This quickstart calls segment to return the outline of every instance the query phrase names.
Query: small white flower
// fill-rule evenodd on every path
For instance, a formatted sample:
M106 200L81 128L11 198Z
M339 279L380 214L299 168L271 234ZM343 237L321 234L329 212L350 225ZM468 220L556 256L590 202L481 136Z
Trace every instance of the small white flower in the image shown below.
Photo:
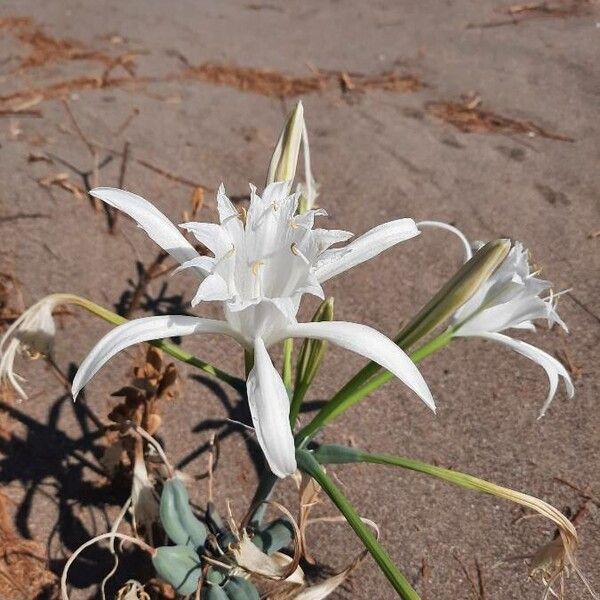
M31 357L35 358L41 355L47 356L51 354L56 328L52 313L54 309L64 301L64 294L53 294L44 298L29 308L12 323L0 340L0 382L10 384L22 399L27 399L27 395L20 385L25 379L14 372L14 362L17 354L25 352Z
M308 293L324 298L321 283L375 256L399 242L416 236L419 232L412 219L401 219L380 225L341 248L330 247L353 236L349 232L313 228L315 217L325 214L323 210L311 210L297 215L298 194L290 194L290 181L269 184L260 197L252 186L249 211L240 213L226 196L222 185L216 196L220 223L187 223L182 225L212 252L213 256L200 256L174 225L148 201L127 191L105 188L92 189L91 194L132 217L148 235L186 268L193 269L202 280L192 302L219 301L223 303L225 321L178 315L141 318L118 327L107 334L94 348L80 366L73 383L74 397L111 356L130 345L149 340L201 333L218 333L230 336L254 354L254 366L247 380L248 400L257 437L273 472L281 477L292 474L296 468L294 441L289 422L289 399L282 380L271 361L266 348L287 338L304 337L329 341L373 360L396 375L433 410L434 404L430 391L415 365L401 349L384 335L367 326L345 322L297 323L296 316L302 295Z
M454 313L453 326L455 336L472 336L481 337L501 343L539 364L546 371L550 385L549 393L540 413L540 417L544 415L556 392L560 375L563 379L570 399L574 394L574 388L570 377L564 366L556 359L540 349L523 341L509 337L501 332L507 329L523 329L535 331L534 319L546 319L549 325L558 324L567 332L567 328L556 311L556 298L550 290L545 297L541 297L542 293L551 288L550 282L537 278L535 273L531 273L527 252L518 241L499 267L469 300Z

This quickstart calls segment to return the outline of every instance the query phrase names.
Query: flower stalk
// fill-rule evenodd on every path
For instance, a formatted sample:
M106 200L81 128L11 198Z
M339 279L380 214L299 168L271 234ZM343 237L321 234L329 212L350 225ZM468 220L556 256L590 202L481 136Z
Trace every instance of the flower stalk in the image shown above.
M502 262L510 250L510 240L500 239L486 244L451 277L409 323L402 330L394 339L395 343L404 350L408 349L455 313L459 308L469 300ZM370 362L357 373L334 397L336 403L349 396L353 395L365 386L368 381L380 370L380 366L374 362ZM377 381L379 385L369 385L369 394L390 379L382 375ZM356 401L364 397L359 394Z
M381 545L342 492L326 474L312 454L305 450L299 450L296 455L299 468L312 477L322 488L345 518L398 594L404 600L420 600L419 596L403 574L398 569L387 552Z
M391 373L385 371L368 380L361 385L353 389L349 388L343 388L321 409L309 423L300 430L296 436L297 447L302 447L326 425L338 417L347 410L378 389L394 377ZM452 339L452 330L447 330L418 349L408 355L410 359L417 364L430 355L448 345Z

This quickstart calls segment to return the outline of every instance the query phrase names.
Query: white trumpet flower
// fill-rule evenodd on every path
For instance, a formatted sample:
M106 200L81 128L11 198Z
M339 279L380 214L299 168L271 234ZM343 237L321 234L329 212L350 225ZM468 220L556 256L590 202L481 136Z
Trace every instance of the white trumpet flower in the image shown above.
M130 345L150 340L201 333L218 333L228 335L254 354L254 365L247 379L248 400L257 437L273 473L280 477L292 474L296 468L294 441L289 422L289 399L282 380L271 361L267 348L287 338L305 337L329 341L375 361L393 373L418 395L431 409L435 409L433 398L420 372L404 352L384 335L367 326L344 322L297 323L296 317L301 297L305 292L323 298L321 283L375 256L399 242L416 236L419 232L412 219L400 219L378 226L341 248L330 248L334 244L348 240L353 235L345 231L313 229L315 216L326 214L320 209L297 214L298 194L290 194L290 182L276 182L267 186L260 197L252 185L249 211L240 213L226 196L222 185L216 195L220 223L187 223L181 226L190 232L212 252L213 256L200 256L174 225L148 201L127 191L98 187L91 194L132 217L154 241L181 263L181 268L191 268L202 280L192 302L219 301L223 303L225 321L178 315L140 318L118 327L101 339L80 366L73 383L74 397L111 356Z
M21 314L9 327L0 340L0 382L10 384L23 400L27 399L27 395L20 384L26 380L14 371L14 363L16 356L20 353L26 353L31 357L36 358L42 355L47 356L51 354L56 328L52 313L56 307L64 302L66 296L62 294L52 294L39 301Z
M540 413L540 417L544 415L555 395L558 386L559 376L563 378L569 398L574 396L574 387L570 377L564 366L556 359L535 346L501 333L507 329L523 329L535 331L534 319L546 319L549 325L558 324L567 332L567 327L558 314L556 308L556 296L549 292L546 297L539 297L543 292L551 288L550 282L537 278L535 273L531 273L527 252L518 241L497 269L468 301L455 312L452 328L454 336L476 336L501 343L540 365L547 373L550 386L549 393Z

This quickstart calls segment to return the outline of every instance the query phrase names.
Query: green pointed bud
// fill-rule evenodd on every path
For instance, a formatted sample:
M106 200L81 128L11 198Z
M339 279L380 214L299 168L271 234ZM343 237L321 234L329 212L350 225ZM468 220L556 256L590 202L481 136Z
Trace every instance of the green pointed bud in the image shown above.
M450 317L477 292L480 287L500 265L510 250L511 242L507 239L499 239L488 243L483 246L453 275L400 333L395 340L397 344L403 348L407 349Z
M164 485L161 495L159 511L160 522L169 539L176 544L181 545L187 545L190 541L190 537L181 521L177 507L175 494L172 480L167 480Z
M170 540L180 545L188 545L193 548L198 548L204 546L207 534L206 527L192 512L187 491L182 481L176 478L166 480L163 487L160 504L160 521Z
M180 520L182 524L189 536L193 547L197 549L204 546L207 536L207 530L205 525L194 514L191 508L188 494L184 484L180 479L175 478L166 482L165 485L170 484L174 488L175 500Z
M153 565L158 575L173 586L176 592L182 595L186 596L195 592L201 572L201 565L199 556L193 549L188 546L176 545L178 546L165 546L157 548L152 558Z
M327 347L327 342L322 340L316 340L308 338L304 340L300 353L296 371L296 378L293 397L290 412L290 423L294 424L299 412L301 404L307 391L317 374L325 354ZM312 319L313 322L324 321L332 321L334 316L334 298L332 297L323 301L315 313Z
M272 156L266 181L266 185L278 181L294 181L301 142L304 128L303 107L300 100L290 115L282 131Z

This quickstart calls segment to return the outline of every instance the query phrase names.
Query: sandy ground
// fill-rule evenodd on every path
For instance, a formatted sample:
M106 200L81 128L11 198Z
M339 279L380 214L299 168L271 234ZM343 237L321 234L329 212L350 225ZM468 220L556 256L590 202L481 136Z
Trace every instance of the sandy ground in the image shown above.
M440 406L436 417L395 381L326 429L324 439L449 465L536 495L573 514L587 506L580 522L582 571L600 589L598 364L600 360L599 201L600 10L588 2L556 2L557 11L529 10L508 16L509 2L459 0L442 2L192 2L67 2L3 1L0 17L31 17L30 25L4 21L0 33L1 109L28 109L40 113L0 116L0 269L19 278L27 305L51 292L72 290L113 308L136 279L136 260L149 265L157 250L125 217L118 220L115 235L107 234L106 214L94 211L87 199L57 185L44 188L37 180L68 172L68 183L83 187L82 179L69 165L90 173L93 162L60 98L66 97L79 125L90 140L119 152L129 140L131 152L124 185L152 200L176 221L187 208L194 183L213 190L224 180L230 195L246 195L248 182L262 183L271 148L294 97L279 98L283 87L247 90L181 75L190 67L208 62L272 69L289 76L312 77L315 68L349 73L350 86L389 71L416 77L424 85L417 90L347 89L332 75L321 90L303 92L316 176L322 186L321 202L331 214L330 226L358 232L395 217L433 218L453 222L475 240L506 236L524 241L557 289L572 288L559 304L571 334L542 329L534 342L552 353L567 353L575 374L576 398L567 402L562 388L546 418L536 419L547 390L543 370L500 347L474 340L457 342L421 365ZM455 489L421 476L379 467L334 469L360 512L381 525L383 543L425 599L538 599L543 588L529 579L524 558L552 537L552 527L507 503ZM93 484L99 477L72 456L85 455L94 465L94 450L83 438L88 423L83 405L74 406L51 371L40 362L21 365L31 396L8 421L0 481L14 502L14 520L21 534L47 543L52 566L59 571L68 553L94 533L105 531L124 496ZM327 293L335 295L337 318L367 323L392 335L460 263L460 246L445 234L428 232L327 285ZM206 452L195 454L228 417L248 419L236 398L182 368L183 398L165 407L162 435L170 456L195 476L205 471ZM235 428L223 441L215 494L241 514L256 482L256 472L246 453L247 432ZM56 344L56 363L69 375L107 326L79 313L65 318ZM110 392L126 383L135 351L114 360L88 387L84 401L97 415L106 415ZM350 531L339 525L313 529L313 550L328 566L341 567L358 547ZM141 308L151 311L183 310L193 291L190 277L185 275L153 281ZM358 358L332 348L310 400L325 399L362 364ZM394 598L394 593L369 559L336 598ZM185 348L239 374L243 368L237 347L219 337L185 341ZM105 552L89 553L74 576L77 598L96 598L90 573L109 569ZM435 102L459 102L469 94L469 124L480 132L464 132L435 115ZM121 161L117 156L99 171L100 184L117 186ZM81 42L70 47L40 42L38 26L50 37ZM188 180L176 182L140 164L139 158ZM213 193L208 191L201 218L215 219ZM575 576L568 583L569 598L585 597ZM117 65L109 72L107 58L120 55L131 73ZM199 481L195 499L205 499L206 481ZM293 489L286 483L280 497L292 501ZM217 315L215 307L207 306L202 314ZM484 589L476 582L478 564Z

